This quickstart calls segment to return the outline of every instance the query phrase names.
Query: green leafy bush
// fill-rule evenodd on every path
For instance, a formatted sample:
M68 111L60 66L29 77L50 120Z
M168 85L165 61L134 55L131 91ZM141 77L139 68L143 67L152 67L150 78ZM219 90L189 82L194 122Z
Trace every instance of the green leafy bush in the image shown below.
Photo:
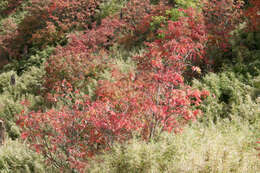
M29 150L25 145L18 142L19 141L14 141L8 140L4 145L0 147L0 172L3 173L42 173L47 172L46 170L46 166L41 156L40 155Z
M124 5L127 1L128 0L106 0L108 1L104 1L100 4L99 9L100 7L99 11L100 12L96 14L97 21L98 20L100 20L106 17L111 16L115 13L119 11Z
M14 71L18 74L17 75L21 76L23 73L31 71L30 67L31 68L40 68L43 73L45 71L44 66L43 68L46 59L50 57L52 54L54 50L54 47L46 47L44 50L40 51L35 50L36 53L33 55L27 55L30 57L24 57L24 59L16 60L12 60L9 64L5 65L1 70L2 74L3 72Z
M177 7L180 8L187 8L191 7L194 8L198 8L202 3L200 1L196 0L169 0L171 1L175 1Z
M4 73L0 75L1 86L0 87L1 91L0 104L0 118L4 120L6 124L6 128L9 136L13 139L19 138L20 134L20 129L16 125L16 115L21 113L20 112L26 108L22 106L22 102L28 102L29 104L27 105L26 110L30 111L35 110L43 110L47 109L47 105L42 94L44 90L42 86L44 71L43 66L39 68L32 66L29 71L24 72L22 76L17 76L15 72L11 71ZM15 80L15 84L11 85L11 81L12 75Z
M249 74L254 77L260 75L260 29L259 31L251 32L246 32L242 30L236 30L234 33L234 39L231 41L232 45L232 53L233 59L232 66L233 64L232 70L237 73L239 73L245 76Z
M8 5L8 1L6 0L2 0L0 3L0 12L6 9Z
M6 66L5 71L0 74L0 95L1 93L0 102L0 118L5 120L6 124L7 131L10 137L14 139L20 136L20 132L18 128L15 123L16 120L15 115L19 114L23 109L21 102L26 101L30 102L30 106L26 109L31 110L36 110L45 108L43 97L42 99L41 93L44 89L42 86L43 81L43 77L45 74L44 66L40 65L42 60L40 60L39 56L33 56L24 64L25 70L21 76L18 76L16 70L15 72L17 66L13 63Z
M204 120L212 120L216 121L216 119L223 118L227 118L232 119L232 116L238 116L250 121L255 121L256 118L260 116L259 106L251 96L254 89L253 87L242 82L236 76L235 72L223 72L218 74L212 73L207 74L201 81L197 80L193 80L193 87L210 91L211 94L201 106L201 108L204 112Z

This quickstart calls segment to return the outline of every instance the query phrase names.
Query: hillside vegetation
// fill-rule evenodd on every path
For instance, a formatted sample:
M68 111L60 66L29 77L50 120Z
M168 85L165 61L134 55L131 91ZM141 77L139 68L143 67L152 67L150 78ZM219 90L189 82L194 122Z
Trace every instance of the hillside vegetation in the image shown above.
M6 136L0 147L0 172L7 173L81 172L124 172L215 173L229 172L240 173L260 173L260 52L260 0L85 0L1 0L0 5L0 118L4 123L0 130L0 136Z

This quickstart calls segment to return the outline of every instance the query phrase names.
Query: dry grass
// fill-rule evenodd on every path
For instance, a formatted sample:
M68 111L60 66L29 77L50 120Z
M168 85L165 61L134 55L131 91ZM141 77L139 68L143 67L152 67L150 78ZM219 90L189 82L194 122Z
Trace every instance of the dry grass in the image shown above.
M198 124L184 130L183 134L179 135L175 135L163 134L158 142L146 143L138 140L134 140L129 144L115 146L111 152L98 157L95 161L92 161L87 171L88 172L116 172L120 173L129 172L137 173L140 172L155 173L159 172L180 173L233 173L255 173L260 172L260 161L257 155L256 146L257 136L256 132L260 130L255 127L239 122L233 123L227 122L223 122L216 125L211 125L207 127Z

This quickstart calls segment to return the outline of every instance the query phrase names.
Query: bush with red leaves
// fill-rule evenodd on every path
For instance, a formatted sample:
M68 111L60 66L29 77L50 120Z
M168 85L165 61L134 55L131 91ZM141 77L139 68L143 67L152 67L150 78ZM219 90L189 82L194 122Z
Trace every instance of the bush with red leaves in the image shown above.
M5 49L8 51L10 58L19 59L24 51L29 52L31 48L37 49L41 49L48 45L61 43L64 39L66 33L71 31L75 29L79 30L83 30L87 28L91 27L92 23L95 22L93 17L99 5L100 1L98 0L72 0L68 1L60 0L32 0L26 9L27 13L28 13L17 27L15 34L11 38L3 40Z
M246 9L245 14L248 19L249 19L249 23L248 25L251 30L259 30L260 24L260 19L259 21L260 15L260 0L249 0L250 4L249 8Z
M186 66L192 66L192 61L197 61L204 58L204 44L207 39L200 16L192 9L182 10L188 15L175 22L169 21L167 26L160 33L163 37L152 42L148 47L147 53L142 56L134 57L137 64L137 71L128 74L122 73L111 65L111 70L112 80L99 80L98 87L95 92L96 98L92 100L86 96L80 99L74 99L78 92L73 85L74 81L82 80L87 70L96 65L95 61L102 57L96 57L92 58L92 54L101 49L104 45L110 43L104 42L109 35L113 38L113 30L110 32L99 32L99 27L106 27L105 31L109 31L106 24L98 26L96 30L89 30L79 38L72 35L70 44L51 58L48 63L48 68L49 79L57 79L57 81L49 81L50 88L56 82L63 81L62 83L55 86L57 92L53 96L54 101L61 99L71 100L71 104L63 107L59 110L50 110L46 112L24 112L20 114L18 124L22 127L23 131L22 137L27 139L35 150L41 153L55 166L63 171L66 169L82 172L87 164L87 158L92 156L105 149L109 149L114 142L123 142L131 138L134 133L139 134L143 139L148 140L155 138L163 131L166 131L178 133L190 121L195 121L197 117L202 115L200 110L196 108L209 93L205 91L193 90L188 86L184 84L184 79L182 75ZM68 57L65 62L61 58ZM79 63L84 62L83 66ZM58 76L59 73L62 77ZM61 80L63 78L67 80Z

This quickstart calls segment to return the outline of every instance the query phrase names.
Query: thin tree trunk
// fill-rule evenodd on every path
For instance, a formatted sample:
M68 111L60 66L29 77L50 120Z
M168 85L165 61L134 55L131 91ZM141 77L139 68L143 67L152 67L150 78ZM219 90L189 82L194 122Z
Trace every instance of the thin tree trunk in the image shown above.
M0 145L3 145L5 141L6 129L5 128L4 121L2 120L0 120Z

